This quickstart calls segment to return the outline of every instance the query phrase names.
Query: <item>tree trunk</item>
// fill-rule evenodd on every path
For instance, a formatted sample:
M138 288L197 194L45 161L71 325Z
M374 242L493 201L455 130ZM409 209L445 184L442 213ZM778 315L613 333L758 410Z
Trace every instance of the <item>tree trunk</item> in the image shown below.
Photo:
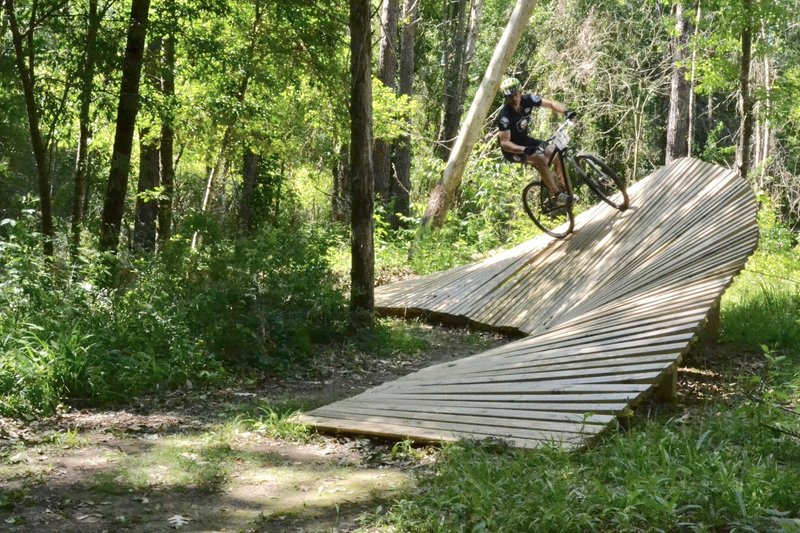
M133 243L134 249L140 252L147 252L151 253L155 251L157 211L158 201L152 197L152 190L159 186L160 162L160 151L157 144L148 135L148 130L141 130L140 135L140 149L139 172L135 216Z
M16 64L23 89L32 146L36 163L39 189L42 220L43 252L46 257L52 258L54 251L54 231L52 214L50 174L50 167L47 155L47 147L40 128L40 111L36 103L35 86L35 51L33 47L33 37L32 33L35 27L35 8L31 14L31 24L28 30L28 45L27 56L23 46L23 41L26 37L21 34L16 16L13 0L5 0L5 8L12 35Z
M690 24L684 15L682 3L677 3L674 10L676 18L676 34L671 41L673 69L667 130L666 163L670 163L674 159L688 155L689 106L691 85L687 79L685 67L682 63L689 57L688 50L688 41L690 33Z
M765 98L763 104L763 118L761 146L760 150L761 156L760 180L762 184L765 179L768 165L768 159L770 151L771 127L770 121L772 88L772 75L771 60L768 54L764 56L763 63L764 74L763 72L764 90ZM766 43L770 37L767 34L766 24L762 23L762 36Z
M482 18L483 0L472 0L470 11L470 20L469 29L467 35L463 67L463 79L468 80L468 70L474 58L477 46L477 41L480 30L480 22Z
M384 0L381 18L381 25L383 32L380 47L378 70L378 78L387 88L395 89L396 85L395 79L397 70L397 33L398 11L398 0ZM384 204L388 202L392 170L391 165L391 144L379 139L375 139L373 158L375 193Z
M96 44L101 18L98 13L97 0L89 0L88 26L84 54L84 63L82 68L79 119L79 137L75 171L71 228L70 255L73 263L77 258L84 212L83 208L87 185L88 143L91 135L90 126L90 109L93 92L93 86L96 58Z
M374 259L373 224L374 192L371 151L372 143L372 118L371 53L370 0L350 0L351 101L350 106L351 128L351 187L352 211L351 226L352 230L351 251L352 255L350 308L355 318L364 311L371 313L374 309Z
M153 190L160 185L160 150L156 136L151 135L151 130L149 126L141 129L139 137L140 147L139 171L135 212L133 246L137 251L151 253L155 251L158 209L158 202L153 196ZM159 64L163 40L161 36L155 37L151 36L147 49L147 56L144 61L144 68L145 82L150 84L157 92L161 88Z
M332 215L334 220L344 223L350 222L351 203L350 184L349 180L350 176L349 156L350 144L342 144L339 148L339 153L334 163L332 171L333 179L332 208Z
M518 0L502 36L494 52L480 86L476 93L449 158L441 180L432 193L422 221L423 226L441 227L452 203L454 194L461 181L469 156L498 89L502 76L509 64L536 4L536 0Z
M161 136L161 185L163 189L158 208L158 232L159 240L162 244L168 241L171 235L175 169L174 162L174 113L172 105L168 105L166 114L162 117ZM176 65L175 52L175 32L176 16L174 12L175 0L168 0L169 21L170 27L164 41L161 91L167 102L173 104L175 97L175 69Z
M258 168L259 156L251 151L249 147L245 149L244 158L242 193L240 207L240 220L241 228L244 234L250 234L254 228L253 211L253 203L254 193L258 176Z
M442 106L442 118L440 130L435 150L436 154L444 160L448 158L457 134L461 116L463 111L465 80L464 58L466 50L466 17L468 0L445 0L445 13L446 19L443 26L446 37L444 51L444 90Z
M392 227L399 228L402 224L402 217L410 217L410 196L411 182L410 178L411 158L411 136L405 135L398 140L394 149L395 159L395 179L391 181L390 192L394 207L391 219ZM404 0L401 42L399 93L410 97L413 93L414 59L414 51L416 32L416 23L419 0Z
M133 0L131 7L130 22L128 29L125 57L123 61L121 86L117 113L115 137L107 190L102 215L100 242L100 250L116 252L118 246L129 176L131 152L139 98L139 87L144 47L150 4L150 0Z
M741 53L740 88L741 122L740 140L738 148L738 171L741 178L746 179L750 170L753 129L753 100L750 87L750 76L752 52L752 35L753 31L752 14L753 7L752 0L743 0L744 19L741 37Z
M687 139L687 154L690 158L692 155L694 141L695 99L696 68L697 40L701 19L702 10L699 0L696 7L695 25L694 28L694 39L692 44L691 69L689 95L689 113Z

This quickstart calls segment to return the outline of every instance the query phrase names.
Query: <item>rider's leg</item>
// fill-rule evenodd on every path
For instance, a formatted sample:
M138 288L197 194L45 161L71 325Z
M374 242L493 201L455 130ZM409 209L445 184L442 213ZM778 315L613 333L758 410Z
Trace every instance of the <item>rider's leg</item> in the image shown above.
M565 170L562 157L560 156L554 158L555 166L556 171L554 176L560 191L566 192L567 190L566 185ZM553 145L549 146L545 155L547 161L549 161L555 148Z
M548 167L547 160L548 162L547 155L539 153L536 153L527 157L526 162L534 167L539 172L546 187L550 190L553 195L558 195L559 192L565 192L566 188L563 183L563 178L560 176L556 176ZM563 177L563 168L558 171L561 172Z

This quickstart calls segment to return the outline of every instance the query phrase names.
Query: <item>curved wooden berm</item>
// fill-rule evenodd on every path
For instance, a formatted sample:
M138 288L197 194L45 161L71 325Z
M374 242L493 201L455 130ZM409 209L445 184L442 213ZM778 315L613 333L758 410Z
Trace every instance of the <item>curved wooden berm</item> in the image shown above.
M671 375L726 288L757 246L756 202L749 186L731 171L685 157L659 170L630 188L632 207L622 214L600 203L576 219L576 232L565 239L537 238L478 263L378 288L375 301L383 312L448 315L486 327L519 330L529 337L455 362L434 366L302 415L301 420L323 429L422 440L499 437L518 447L535 447L550 441L569 448L583 445L609 425L617 415L654 388L665 375Z

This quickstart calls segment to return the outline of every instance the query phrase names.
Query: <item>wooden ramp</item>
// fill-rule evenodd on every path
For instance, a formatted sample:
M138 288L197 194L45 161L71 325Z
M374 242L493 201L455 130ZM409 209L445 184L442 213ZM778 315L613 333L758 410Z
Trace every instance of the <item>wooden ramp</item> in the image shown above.
M485 327L518 330L529 337L455 362L434 366L302 415L301 420L322 429L419 440L501 438L518 447L535 447L550 441L569 448L583 445L614 421L615 417L671 375L710 312L757 245L756 202L748 185L729 170L688 158L675 161L630 188L632 208L622 214L600 203L576 219L576 232L562 241L542 236L478 263L378 288L375 302L382 312L452 317Z

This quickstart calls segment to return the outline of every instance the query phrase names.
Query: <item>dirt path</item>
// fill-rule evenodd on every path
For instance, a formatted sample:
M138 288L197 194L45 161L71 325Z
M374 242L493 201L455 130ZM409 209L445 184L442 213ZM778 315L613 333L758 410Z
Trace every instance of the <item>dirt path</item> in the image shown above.
M413 472L428 465L436 453L433 449L350 437L310 436L283 422L281 414L296 408L310 408L350 395L425 366L466 356L509 340L498 336L422 325L417 333L428 345L422 354L401 354L376 359L365 356L341 365L334 350L314 375L233 386L222 390L202 391L191 388L165 396L142 399L120 410L78 410L48 420L28 423L0 418L0 531L79 531L83 533L107 531L352 531L360 528L359 517L414 484Z

